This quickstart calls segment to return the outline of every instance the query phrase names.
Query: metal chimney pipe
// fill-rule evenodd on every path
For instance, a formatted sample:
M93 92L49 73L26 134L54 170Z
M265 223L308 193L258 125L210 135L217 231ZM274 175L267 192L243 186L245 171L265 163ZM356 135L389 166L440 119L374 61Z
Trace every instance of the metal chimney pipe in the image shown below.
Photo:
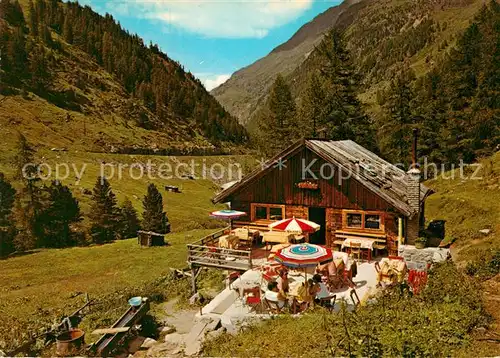
M418 128L414 128L413 131L412 153L412 164L411 168L417 168L417 145L419 132Z

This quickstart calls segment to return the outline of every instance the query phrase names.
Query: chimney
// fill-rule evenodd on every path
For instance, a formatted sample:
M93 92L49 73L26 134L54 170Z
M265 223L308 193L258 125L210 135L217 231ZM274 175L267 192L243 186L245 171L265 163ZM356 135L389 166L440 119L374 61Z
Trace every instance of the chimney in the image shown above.
M408 171L407 200L412 212L411 216L408 218L407 239L408 244L414 244L415 240L419 235L420 227L420 181L421 177L417 157L418 128L413 129L412 154L412 164L410 170Z

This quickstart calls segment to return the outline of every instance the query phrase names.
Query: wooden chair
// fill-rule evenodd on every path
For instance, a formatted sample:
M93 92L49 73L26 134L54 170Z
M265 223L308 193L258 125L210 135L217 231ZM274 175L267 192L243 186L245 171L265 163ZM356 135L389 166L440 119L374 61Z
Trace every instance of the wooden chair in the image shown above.
M351 266L350 270L344 269L342 279L344 285L349 287L354 289L355 285L353 281L353 278L352 265L356 264L354 262Z
M330 312L333 312L336 300L336 295L332 295L330 296L318 299L318 304L323 307L327 308Z
M243 289L242 293L242 297L245 301L245 304L250 307L254 310L257 311L258 308L262 306L261 289L259 286L255 286L257 287Z
M352 289L350 292L350 297L355 307L357 307L359 306L361 302L357 293L355 289Z
M264 302L269 312L273 313L278 314L282 313L283 311L287 306L287 301L285 301L285 305L282 307L280 307L279 303L275 301L268 300L268 299L264 297Z
M357 256L358 260L361 260L362 252L361 247L361 243L351 242L350 244L349 242L350 254L353 257Z

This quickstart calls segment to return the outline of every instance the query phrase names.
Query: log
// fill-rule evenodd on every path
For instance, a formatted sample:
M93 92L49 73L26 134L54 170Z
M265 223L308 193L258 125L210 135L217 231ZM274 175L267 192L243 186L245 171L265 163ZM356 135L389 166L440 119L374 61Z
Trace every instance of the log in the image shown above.
M126 332L130 330L130 327L118 327L114 328L109 328L97 329L91 332L93 333L90 334L94 335L113 334L119 333Z

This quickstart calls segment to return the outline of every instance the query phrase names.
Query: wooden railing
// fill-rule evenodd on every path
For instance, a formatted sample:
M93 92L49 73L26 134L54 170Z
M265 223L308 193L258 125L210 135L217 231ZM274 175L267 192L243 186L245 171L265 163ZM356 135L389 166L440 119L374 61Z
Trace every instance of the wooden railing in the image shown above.
M269 231L269 227L267 226L273 221L252 221L254 222L246 221L233 221L232 226L233 224L233 228L247 227L247 228L260 231L260 232Z
M218 239L225 234L223 233L229 228L226 228L211 234L192 244L187 244L188 252L188 263L191 268L196 267L209 267L230 270L245 271L252 268L252 261L251 250L241 250L222 248L218 248Z

